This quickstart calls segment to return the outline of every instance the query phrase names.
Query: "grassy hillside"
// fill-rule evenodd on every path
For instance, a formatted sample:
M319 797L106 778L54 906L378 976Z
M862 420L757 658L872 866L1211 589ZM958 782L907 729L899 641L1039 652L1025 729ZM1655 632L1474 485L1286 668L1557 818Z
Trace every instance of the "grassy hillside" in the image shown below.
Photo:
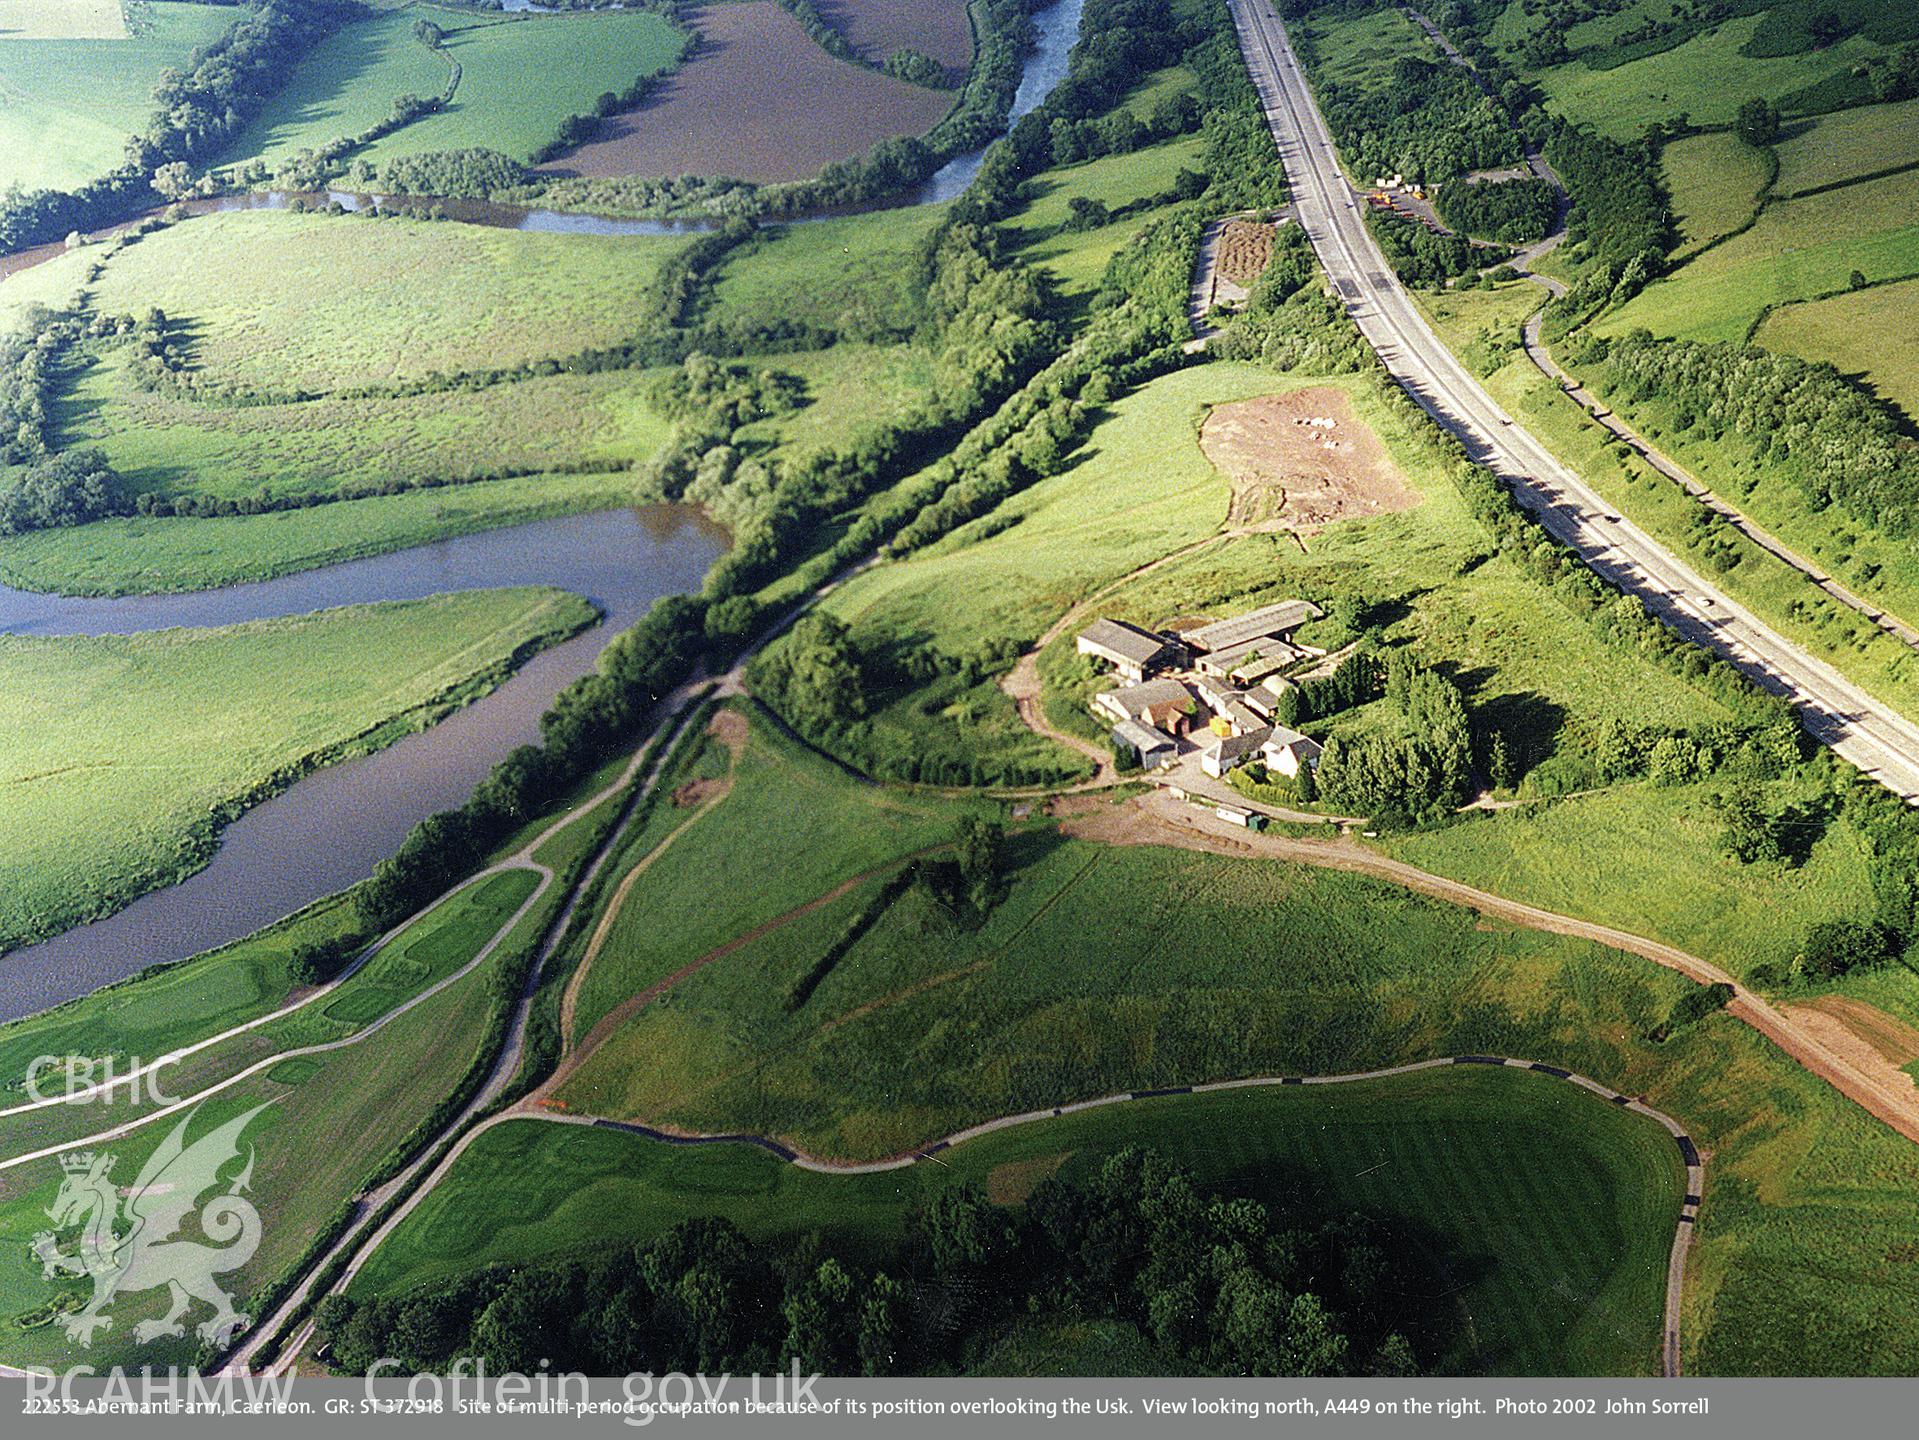
M795 1237L814 1228L863 1257L887 1253L909 1209L951 1184L973 1182L1016 1204L1044 1174L1084 1175L1110 1152L1135 1142L1164 1150L1208 1185L1313 1215L1358 1212L1385 1220L1412 1271L1455 1297L1436 1312L1408 1296L1393 1323L1413 1332L1439 1370L1502 1373L1645 1373L1652 1363L1664 1258L1678 1199L1677 1153L1664 1131L1585 1096L1522 1073L1444 1071L1346 1087L1231 1092L1156 1100L1073 1115L972 1141L902 1175L838 1176L802 1172L748 1146L678 1149L630 1135L521 1121L490 1130L357 1278L355 1293L395 1292L489 1261L514 1261L642 1239L685 1217L721 1213L757 1238ZM1020 1369L1016 1353L990 1357L982 1374ZM1548 1307L1524 1299L1552 1290L1570 1298ZM1050 1366L1062 1365L1056 1337L1045 1343ZM1088 1359L1103 1367L1113 1358L1100 1346Z
M662 17L649 13L584 13L506 17L420 5L375 12L361 22L341 28L305 57L285 87L223 157L228 164L261 158L271 166L340 138L358 135L387 118L397 97L435 98L447 89L451 60L460 66L459 84L446 108L403 127L356 156L377 166L398 155L482 146L525 160L552 138L566 116L590 111L602 91L623 92L638 77L665 69L677 57L680 37ZM413 35L413 26L424 17L444 30L443 54L430 50Z
M0 190L16 184L24 189L76 187L120 165L127 136L146 127L152 112L151 92L164 69L184 65L190 52L223 34L242 14L232 7L178 2L139 4L137 27L129 34L117 4L75 4L65 0L9 0L0 12Z
M171 630L129 637L0 640L0 773L9 782L11 823L0 851L0 944L15 945L114 908L203 864L226 817L311 767L388 744L494 684L512 659L580 627L593 613L579 598L541 589L443 595L425 601L351 608L207 631Z

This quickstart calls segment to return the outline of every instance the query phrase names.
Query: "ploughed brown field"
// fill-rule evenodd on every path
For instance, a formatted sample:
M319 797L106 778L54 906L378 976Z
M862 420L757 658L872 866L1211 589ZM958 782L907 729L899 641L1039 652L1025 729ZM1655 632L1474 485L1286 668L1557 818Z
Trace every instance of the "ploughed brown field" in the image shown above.
M971 65L973 38L965 0L815 0L816 9L868 59L877 63L904 47L918 50L956 74Z
M767 0L692 10L687 18L703 38L698 56L669 78L642 108L607 121L602 137L543 168L549 173L594 177L712 175L757 181L788 181L814 177L826 164L861 154L880 139L924 133L951 109L957 94L908 84L833 58L812 41L792 16Z

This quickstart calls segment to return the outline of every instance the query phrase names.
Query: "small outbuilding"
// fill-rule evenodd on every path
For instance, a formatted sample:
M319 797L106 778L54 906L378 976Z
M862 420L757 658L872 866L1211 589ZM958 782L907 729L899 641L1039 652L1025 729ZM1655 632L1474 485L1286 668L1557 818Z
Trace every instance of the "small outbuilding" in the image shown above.
M1269 726L1247 733L1223 736L1207 744L1201 751L1201 769L1212 778L1221 778L1232 770L1261 754L1262 747L1273 733Z
M1131 752L1136 755L1142 769L1154 770L1174 758L1178 751L1177 741L1152 726L1133 720L1125 720L1112 729L1111 738L1117 753Z

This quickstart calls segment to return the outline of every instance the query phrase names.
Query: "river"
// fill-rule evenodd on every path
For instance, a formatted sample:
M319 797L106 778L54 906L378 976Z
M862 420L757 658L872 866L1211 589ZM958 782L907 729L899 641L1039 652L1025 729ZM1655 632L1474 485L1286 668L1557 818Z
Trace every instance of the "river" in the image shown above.
M446 591L535 584L559 586L592 599L606 615L603 624L533 658L498 689L432 727L365 758L315 771L230 824L210 866L178 884L150 893L109 917L0 958L0 1020L16 1018L68 1000L156 963L180 959L247 935L288 913L366 877L419 819L462 802L497 760L519 744L539 741L538 719L560 688L591 669L602 647L663 595L694 590L728 543L724 534L688 507L657 506L573 516L483 532L270 581L184 594L107 599L52 596L0 587L0 632L30 635L122 633L176 626L209 626L309 612L330 606L416 598Z
M0 958L0 1022L48 1008L155 964L181 959L240 938L369 874L420 818L461 803L497 760L518 744L538 741L538 718L562 686L590 670L601 648L661 595L693 590L726 546L726 536L687 508L663 506L571 517L490 531L265 582L183 594L99 599L40 594L0 587L0 633L43 635L123 633L177 626L203 627L302 613L330 606L421 597L442 591L528 584L554 585L593 599L607 616L601 626L537 656L494 692L431 728L366 758L316 771L228 826L212 863L188 880L149 894L109 917ZM406 204L432 203L452 220L510 229L617 235L678 234L710 229L710 222L629 219L410 196ZM1033 15L1037 36L1012 107L1008 125L1037 107L1063 77L1078 31L1084 0L1060 0ZM913 199L920 203L948 201L965 191L983 162L984 148L948 161ZM282 192L258 192L185 202L192 213L287 207L294 197ZM65 251L51 245L0 258L0 278ZM356 209L380 205L384 197L335 191L298 198Z

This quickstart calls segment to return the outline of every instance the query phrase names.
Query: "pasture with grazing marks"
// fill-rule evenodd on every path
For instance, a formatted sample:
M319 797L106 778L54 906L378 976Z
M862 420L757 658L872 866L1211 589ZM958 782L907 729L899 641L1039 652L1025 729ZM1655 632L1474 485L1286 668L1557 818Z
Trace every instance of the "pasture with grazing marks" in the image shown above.
M289 81L221 157L226 166L257 159L276 166L304 150L363 133L388 117L401 94L433 99L443 95L451 74L449 58L462 68L458 86L445 109L422 116L354 156L379 166L400 155L482 146L525 160L554 136L563 118L591 111L601 92L623 92L636 78L666 69L676 54L680 39L668 22L655 13L595 11L510 18L416 5L374 13L325 37L296 67ZM415 38L412 27L423 18L445 31L444 54L437 54Z
M696 56L664 80L645 105L605 122L599 137L542 168L551 174L593 177L711 175L758 181L791 181L813 177L828 163L860 155L881 139L925 133L951 109L956 95L907 83L835 59L818 46L791 15L768 0L751 0L692 10L686 18L703 39Z
M1161 1150L1208 1186L1317 1218L1356 1212L1377 1219L1413 1290L1389 1324L1407 1329L1438 1372L1644 1374L1654 1369L1665 1260L1683 1186L1677 1152L1664 1130L1562 1083L1519 1071L1456 1068L1336 1087L1269 1088L1151 1099L1074 1114L972 1139L906 1171L866 1176L807 1173L747 1145L686 1148L610 1131L516 1120L485 1133L354 1281L353 1294L397 1294L492 1261L518 1264L655 1236L678 1220L719 1213L756 1238L781 1242L819 1229L831 1248L883 1265L910 1211L952 1184L993 1185L1008 1172L1086 1178L1106 1156L1132 1143ZM1539 1295L1576 1294L1581 1304L1538 1304Z

